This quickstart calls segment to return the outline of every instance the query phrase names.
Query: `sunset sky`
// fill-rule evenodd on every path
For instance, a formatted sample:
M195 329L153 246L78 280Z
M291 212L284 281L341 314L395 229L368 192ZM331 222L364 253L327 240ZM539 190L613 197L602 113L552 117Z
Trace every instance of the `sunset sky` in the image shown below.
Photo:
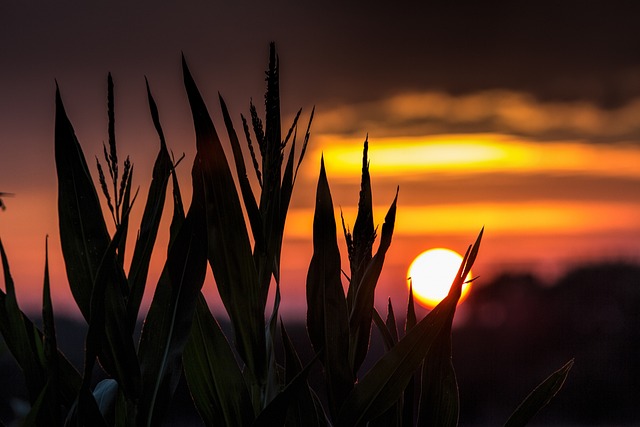
M134 184L142 191L132 215L138 224L158 143L146 102L144 76L149 79L171 151L187 156L178 170L187 202L190 196L189 173L195 150L195 140L180 69L182 51L221 130L217 91L224 95L238 127L252 97L261 112L269 41L276 41L281 65L282 108L287 124L300 106L305 125L312 107L317 106L309 150L294 193L283 254L283 306L291 313L304 313L304 281L311 254L311 230L315 185L323 152L336 210L352 225L355 220L363 139L368 135L376 223L380 225L399 185L398 214L395 234L378 290L378 307L389 297L404 305L407 267L420 252L433 247L447 247L462 253L484 225L486 234L475 271L479 285L503 271L532 271L549 280L580 263L608 260L640 261L640 7L631 1L549 2L457 2L453 5L367 3L364 7L336 2L195 2L173 6L150 1L89 4L67 1L43 4L13 1L0 6L0 191L16 194L3 200L8 208L0 214L0 237L7 251L21 306L31 311L40 307L45 237L48 233L55 310L77 314L65 277L58 232L53 136L55 78L91 169L107 138L106 75L110 70L115 80L116 133L120 154L129 153L135 166ZM153 288L162 266L169 225L166 221L157 246L149 287ZM214 295L210 277L204 292Z

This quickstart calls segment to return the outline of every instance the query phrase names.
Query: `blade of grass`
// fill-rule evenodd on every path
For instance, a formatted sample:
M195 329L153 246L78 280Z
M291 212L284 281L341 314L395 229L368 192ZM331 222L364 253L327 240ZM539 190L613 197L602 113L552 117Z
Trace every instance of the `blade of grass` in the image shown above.
M261 388L266 380L265 328L264 307L261 302L261 289L244 218L236 188L219 138L205 104L183 58L184 81L194 121L198 154L202 167L205 191L208 244L208 259L223 303L233 323L238 352L243 361L247 364L249 374L253 376L256 387Z
M140 393L140 369L136 355L135 348L126 320L126 309L124 299L120 290L118 278L113 275L120 271L116 251L124 237L122 228L118 228L113 239L106 250L96 273L96 277L92 289L89 325L86 337L85 352L85 364L81 395L89 393L91 378L96 357L99 359L104 369L118 381L128 399L136 400ZM124 217L128 216L129 212L125 212ZM80 409L81 414L85 408Z
M575 361L572 359L559 369L553 373L533 390L518 407L506 423L504 427L514 427L525 426L537 413L541 409L549 403L562 387Z
M324 160L322 159L317 191L313 227L313 254L307 276L307 328L313 347L317 353L323 351L321 360L324 367L329 396L330 412L335 416L339 407L353 386L354 380L348 359L349 347L349 331L346 301L341 281L340 255L337 243L335 221L332 201L324 166Z
M56 84L55 154L58 183L58 212L60 231L60 238L67 275L72 294L86 321L90 318L90 305L92 288L101 259L110 241L95 188L91 179L82 150L64 108L59 89Z
M154 125L160 141L160 148L153 169L152 178L142 219L129 271L129 278L130 294L127 303L127 308L130 327L134 328L137 321L138 314L144 291L149 269L150 261L157 235L165 202L167 186L173 167L167 148L163 131L160 122L158 110L147 80L145 78L149 108Z
M397 193L385 217L379 247L375 255L369 263L357 288L349 318L350 330L350 362L355 376L368 351L371 327L372 313L374 303L375 289L384 263L385 257L391 243L395 221L398 192Z
M259 247L264 247L264 232L260 215L259 209L248 178L244 159L237 134L234 127L225 102L219 93L219 100L233 155L239 184L242 196L254 237L255 245Z
M451 315L452 307L451 299L446 298L441 304L432 311L421 321L371 368L369 372L357 383L342 405L336 425L341 426L354 426L372 419L382 414L398 400L416 370L421 364L447 319Z
M284 425L287 415L288 410L295 401L298 396L305 388L308 390L306 379L310 369L318 357L317 354L285 387L264 409L258 416L253 424L253 427L267 427L280 425Z
M416 395L417 371L410 379L404 391L403 398L403 410L402 423L403 427L409 427L414 426L414 410ZM405 325L405 336L417 323L412 286L411 280L410 282L409 289L409 295L407 305L407 311Z
M372 318L375 324L379 330L382 336L384 346L386 351L389 351L397 342L397 338L394 342L392 335L384 321L376 309L373 309L373 314Z
M203 285L206 271L206 259L207 243L203 237L206 233L204 198L200 160L196 155L192 174L194 190L190 209L170 249L153 298L142 332L138 354L142 371L143 387L140 416L146 425L157 423L166 407L176 388L182 371L181 356L188 337L198 296Z
M327 425L326 415L322 409L315 404L312 390L307 386L302 388L295 401L295 406L290 408L288 416L288 421L298 426L314 426L318 427ZM284 348L285 360L285 384L291 383L298 374L304 369L300 359L281 319L280 321L282 340Z
M59 425L60 421L59 400L56 391L60 389L59 382L59 368L58 351L52 301L51 298L48 255L48 237L47 235L45 247L45 262L43 292L43 304L42 313L44 337L43 338L46 371L47 375L47 385L53 389L54 393L48 392L46 393L43 404L43 414L46 421L55 425Z
M456 426L458 422L459 410L459 401L457 381L452 361L451 340L451 321L443 326L435 340L423 363L421 378L421 392L418 413L418 426Z
M183 355L184 372L196 407L206 425L215 425L221 422L225 425L250 425L254 419L254 413L249 392L232 350L227 340L215 319L210 312L204 298L201 293L198 298L192 328Z
M10 271L8 259L0 239L0 254L4 275L6 294L3 294L2 311L3 316L1 324L3 328L2 332L6 343L24 372L25 380L30 402L34 404L40 395L47 381L47 376L39 356L35 340L36 338L27 328L23 319L23 315L18 305L15 292L15 286ZM38 346L43 346L41 341Z
M425 358L436 342L442 330L452 321L465 277L462 273L468 273L478 252L482 234L482 230L473 246L468 250L448 296L439 304L423 319L414 326L390 351L385 354L363 378L359 381L345 400L340 412L337 426L352 426L372 419L382 414L396 402L406 388L416 370L423 362Z
M373 217L373 209L371 189L371 183L369 171L368 150L368 136L364 142L362 162L361 184L358 203L358 211L353 230L353 235L350 235L345 229L345 236L348 243L349 257L351 273L351 281L348 290L347 300L348 308L351 311L355 302L355 298L365 272L372 258L372 248L376 235Z

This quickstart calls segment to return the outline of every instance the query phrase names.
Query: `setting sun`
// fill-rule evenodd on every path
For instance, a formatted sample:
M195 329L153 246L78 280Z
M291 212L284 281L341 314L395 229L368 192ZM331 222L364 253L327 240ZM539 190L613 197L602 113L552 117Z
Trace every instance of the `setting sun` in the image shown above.
M434 248L426 251L416 257L409 268L408 275L412 283L414 295L421 304L429 308L435 307L442 299L446 297L457 272L463 259L457 252L443 248ZM471 283L464 283L460 303L465 299L469 292L471 287ZM466 279L470 280L472 276L470 271Z

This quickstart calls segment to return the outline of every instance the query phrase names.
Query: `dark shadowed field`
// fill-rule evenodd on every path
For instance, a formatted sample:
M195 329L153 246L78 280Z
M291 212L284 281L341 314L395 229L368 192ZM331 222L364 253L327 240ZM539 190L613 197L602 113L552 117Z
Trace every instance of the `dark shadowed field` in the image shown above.
M640 319L640 267L621 263L587 266L575 269L552 285L544 285L532 275L505 275L483 286L478 286L465 303L465 320L453 332L453 355L459 384L461 403L460 425L501 425L526 394L549 374L570 359L575 357L575 364L564 387L559 394L533 421L533 425L640 425ZM2 345L0 356L0 420L10 424L14 410L20 410L25 393L22 375L11 356ZM84 331L83 325L60 317L56 323L60 347L76 366L81 366ZM182 383L165 422L171 425L201 425L192 405L185 387ZM286 325L304 360L311 359L311 351L303 322ZM367 369L384 349L374 326L371 352L363 368ZM318 372L312 372L311 381L318 376Z

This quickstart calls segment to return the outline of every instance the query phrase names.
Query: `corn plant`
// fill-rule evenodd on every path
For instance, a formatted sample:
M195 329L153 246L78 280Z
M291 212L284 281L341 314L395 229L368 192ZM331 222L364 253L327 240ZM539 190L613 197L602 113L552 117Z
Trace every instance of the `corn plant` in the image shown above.
M313 110L303 136L298 143L299 110L285 134L281 128L278 58L272 43L266 81L264 122L251 103L248 118L241 116L242 130L255 178L249 179L240 139L223 98L219 98L224 125L234 160L225 158L222 142L184 57L182 62L185 87L194 123L197 150L191 171L193 199L185 212L176 174L176 163L169 154L156 104L147 82L147 93L151 117L160 143L130 265L125 269L125 255L130 212L139 192L132 193L133 166L127 157L120 170L115 133L114 85L110 74L107 80L108 145L103 146L105 167L97 158L98 181L116 231L110 236L94 182L57 88L56 93L55 156L58 180L58 211L62 251L71 292L88 326L82 372L73 367L58 349L51 299L46 246L41 331L19 309L7 258L0 241L6 291L0 293L0 331L24 373L31 409L22 422L26 425L150 426L160 424L183 372L199 414L206 425L302 426L457 425L459 408L457 383L451 359L451 327L461 288L477 256L483 232L468 249L448 296L422 320L417 320L410 290L404 327L397 324L391 300L384 320L374 306L375 290L393 234L397 204L397 193L387 212L375 253L377 229L374 223L367 139L364 143L358 213L352 232L341 219L349 260L349 274L343 271L337 240L337 228L324 160L320 165L313 225L313 252L306 281L308 335L316 356L303 362L279 317L281 256L285 223L295 181L309 141ZM134 334L170 179L172 183L173 210L167 256L136 346ZM523 425L558 392L571 366L571 361L536 388L506 423L511 426ZM233 337L226 337L202 295L207 262L213 273L218 291L233 328ZM373 323L381 334L387 351L367 373L360 372L368 350ZM306 377L315 363L322 365L323 389L313 390ZM108 377L95 385L96 361ZM274 295L270 318L265 315L270 291ZM275 359L278 344L284 348L284 360Z

